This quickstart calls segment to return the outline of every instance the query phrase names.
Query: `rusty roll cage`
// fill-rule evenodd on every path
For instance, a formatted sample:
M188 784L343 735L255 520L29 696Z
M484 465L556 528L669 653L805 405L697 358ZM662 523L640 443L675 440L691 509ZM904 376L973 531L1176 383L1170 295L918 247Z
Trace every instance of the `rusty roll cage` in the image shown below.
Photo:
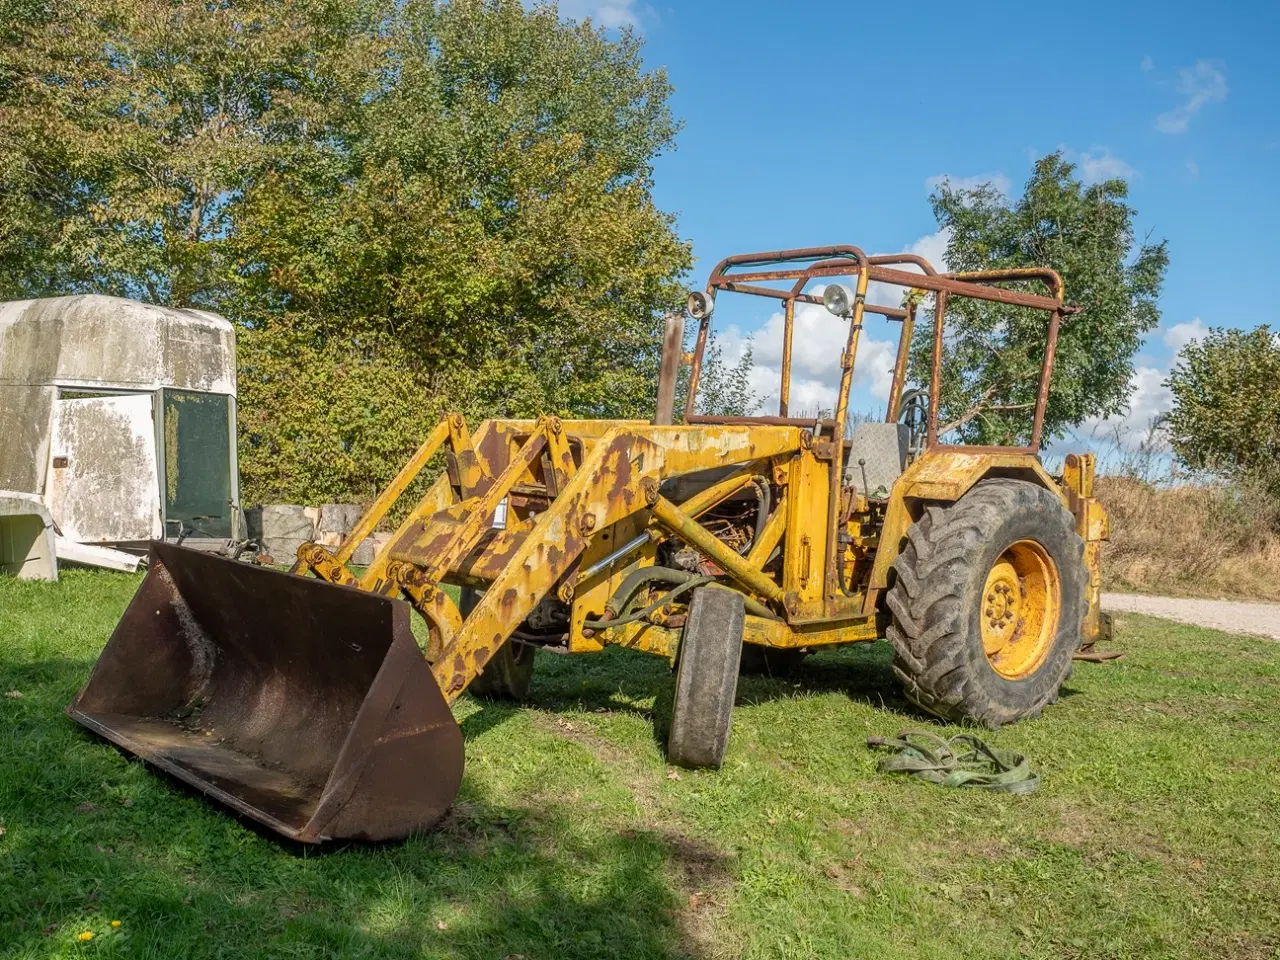
M906 308L866 304L867 284L874 281L935 294L931 383L940 383L944 317L950 295L1042 310L1049 314L1047 338L1033 418L1031 442L1025 447L942 444L938 443L939 391L930 389L927 425L927 449L1038 454L1059 329L1063 316L1078 309L1064 304L1062 277L1050 268L1022 268L939 274L924 257L908 253L869 256L851 244L741 254L727 257L712 270L705 292L713 301L720 290L781 300L784 306L784 331L779 416L719 417L694 414L694 406L712 315L701 318L693 355L685 412L686 423L758 423L809 427L842 438L863 314L869 312L903 322L885 420L897 420L917 305L911 298ZM841 358L842 375L834 417L827 419L789 417L788 410L795 303L822 304L822 298L804 292L810 281L830 277L857 277L857 287L846 350ZM1008 289L994 285L1013 281L1040 281L1049 290L1049 296ZM732 273L743 268L784 264L796 266ZM787 280L794 281L790 289L758 285ZM920 267L922 274L893 268L906 263Z

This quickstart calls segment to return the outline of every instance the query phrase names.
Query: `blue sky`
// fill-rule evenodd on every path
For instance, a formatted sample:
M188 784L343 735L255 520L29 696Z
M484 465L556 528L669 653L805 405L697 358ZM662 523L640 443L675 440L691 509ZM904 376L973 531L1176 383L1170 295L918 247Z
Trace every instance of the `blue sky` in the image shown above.
M630 23L645 36L647 63L665 67L676 89L672 108L686 122L676 150L658 162L656 196L694 246L698 283L718 258L732 252L844 242L878 253L914 249L938 256L943 248L927 200L932 178L991 179L1017 193L1035 157L1062 147L1088 177L1127 177L1139 231L1169 239L1171 262L1161 303L1164 318L1140 354L1129 423L1141 427L1169 401L1161 384L1175 349L1205 327L1279 324L1269 288L1280 254L1280 56L1280 3L1148 3L860 5L842 0L779 3L762 0L694 0L650 5L643 0L561 0L562 13L613 27ZM773 355L767 302L727 316L723 297L717 327L733 324L726 346L755 331L755 351L764 369ZM810 355L796 377L813 381L814 396L831 380L840 349L813 317ZM871 408L883 390L883 377L870 370L859 379L856 401ZM885 350L871 346L867 364L883 364ZM889 333L868 329L871 344L888 343Z

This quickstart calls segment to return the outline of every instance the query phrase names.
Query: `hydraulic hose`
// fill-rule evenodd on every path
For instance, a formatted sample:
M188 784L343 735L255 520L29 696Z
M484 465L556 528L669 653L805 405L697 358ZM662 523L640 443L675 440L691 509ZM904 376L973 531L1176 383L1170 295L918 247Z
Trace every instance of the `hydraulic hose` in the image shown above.
M771 497L769 485L766 478L761 475L757 475L750 484L755 490L758 502L758 511L753 539L738 552L744 554L761 538L771 511Z
M636 594L644 586L652 582L661 582L673 585L681 585L694 578L695 574L682 570L660 566L650 566L636 569L626 576L606 605L607 614L615 618L624 612Z
M583 625L594 630L623 625L643 619L682 594L713 581L712 577L692 577L688 581L676 587L645 607L626 616L615 619L599 620L584 620Z
M599 620L584 620L584 626L595 629L632 622L645 616L667 603L675 596L683 594L691 581L698 580L697 586L701 586L715 578L702 577L691 572L662 566L651 566L637 569L628 574L606 605L606 618ZM625 611L636 594L645 586L654 582L661 582L677 586L679 589L670 592L637 616L629 614L624 618L619 616ZM746 610L754 616L770 619L779 619L767 607L750 597L744 597Z

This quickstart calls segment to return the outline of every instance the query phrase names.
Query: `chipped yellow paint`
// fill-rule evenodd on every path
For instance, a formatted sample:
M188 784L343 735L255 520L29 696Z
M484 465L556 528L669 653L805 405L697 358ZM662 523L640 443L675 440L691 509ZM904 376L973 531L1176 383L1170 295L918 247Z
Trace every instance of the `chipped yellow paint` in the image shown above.
M1093 496L1096 462L1094 454L1070 454L1065 460L1061 486L1069 507L1076 519L1077 531L1085 542L1084 560L1088 574L1088 607L1082 630L1083 645L1088 647L1097 641L1102 633L1104 620L1101 610L1101 544L1110 538L1110 521L1105 509Z
M866 613L879 604L879 592L887 588L889 570L904 546L907 530L929 502L955 502L981 479L993 473L999 476L1015 476L1038 484L1051 491L1066 503L1066 495L1034 455L1019 453L976 453L942 447L927 451L911 464L896 483L890 497L863 608Z
M861 617L832 624L810 625L794 630L783 621L748 615L744 619L744 643L779 649L806 649L860 642L874 641L883 635L883 628L876 617ZM680 630L641 622L636 622L603 631L610 644L665 656L674 659L678 650Z
M626 576L636 569L653 565L656 560L656 545L650 540L635 549L634 553L623 557L588 580L575 583L570 614L569 649L571 653L597 652L603 649L605 644L600 636L584 627L583 620L598 619L603 615L609 600L620 587ZM584 551L580 563L581 569L588 569L612 553L616 548L631 542L648 528L648 514L638 513L622 520L601 532L600 536L594 538Z
M826 561L826 536L824 528L829 496L828 474L832 463L819 461L810 445L791 461L786 500L788 534L783 539L784 561L783 585L785 590L788 615L811 620L815 614L821 615L824 592L823 572Z
M1056 638L1061 614L1061 580L1056 564L1042 545L1034 540L1024 539L1011 544L1001 555L988 573L982 593L979 621L984 650L991 668L1005 679L1016 680L1026 678L1038 670Z
M911 465L895 486L894 495L922 500L949 502L957 500L979 480L994 472L1002 476L1015 475L1038 483L1053 492L1065 502L1065 496L1035 456L1028 454L973 453L949 450L944 447L926 452Z
M782 621L750 616L745 617L744 641L763 646L787 649L798 649L873 641L884 635L875 615L858 617L833 623L820 623L791 626Z
M335 553L307 544L296 569L333 582L406 598L430 625L429 660L446 699L454 700L548 593L569 604L569 622L560 647L573 653L598 651L610 643L673 657L679 633L680 605L659 620L591 630L585 621L599 619L629 572L656 563L659 541L672 536L692 544L771 610L777 619L748 615L745 642L794 649L876 639L884 627L883 588L908 526L927 502L951 502L988 474L1024 477L1055 491L1078 517L1096 588L1096 545L1106 534L1106 512L1080 492L1092 483L1092 463L1075 465L1059 487L1032 455L937 449L922 456L899 478L878 531L864 497L831 511L832 472L843 469L838 446L794 425L652 425L643 421L487 420L472 435L459 414L448 415ZM781 490L758 543L744 558L730 550L697 520L699 514L741 491L757 476L769 477ZM359 579L345 565L358 543L381 522L433 456L448 452L451 468L439 477ZM659 495L661 484L681 476L735 465L737 469L679 504ZM843 510L851 513L840 548L842 578L828 571L829 521ZM481 589L481 599L464 619L441 586L446 582ZM621 547L647 534L632 550L584 581L579 576ZM505 529L493 529L495 509L507 503ZM765 563L780 549L781 571Z

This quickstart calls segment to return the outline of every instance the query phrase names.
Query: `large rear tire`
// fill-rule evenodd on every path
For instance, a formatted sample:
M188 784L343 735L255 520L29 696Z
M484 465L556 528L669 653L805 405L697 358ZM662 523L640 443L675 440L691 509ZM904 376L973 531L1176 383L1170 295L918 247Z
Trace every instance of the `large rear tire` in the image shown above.
M671 725L668 742L668 758L671 763L690 768L720 768L727 749L743 644L744 597L736 591L718 586L706 586L693 593L679 650Z
M533 675L536 647L509 639L494 655L466 689L475 696L494 700L523 701L527 699ZM473 610L479 598L478 592L470 588L463 588L460 592L459 610L464 618Z
M1038 715L1046 704L1056 702L1060 686L1071 674L1073 655L1080 645L1087 602L1087 573L1083 560L1084 543L1076 532L1073 517L1050 491L1031 483L1009 479L983 480L956 503L930 507L908 531L908 544L893 564L897 576L885 599L894 618L887 635L895 650L894 670L904 685L907 698L926 711L950 721L972 720L993 728Z

